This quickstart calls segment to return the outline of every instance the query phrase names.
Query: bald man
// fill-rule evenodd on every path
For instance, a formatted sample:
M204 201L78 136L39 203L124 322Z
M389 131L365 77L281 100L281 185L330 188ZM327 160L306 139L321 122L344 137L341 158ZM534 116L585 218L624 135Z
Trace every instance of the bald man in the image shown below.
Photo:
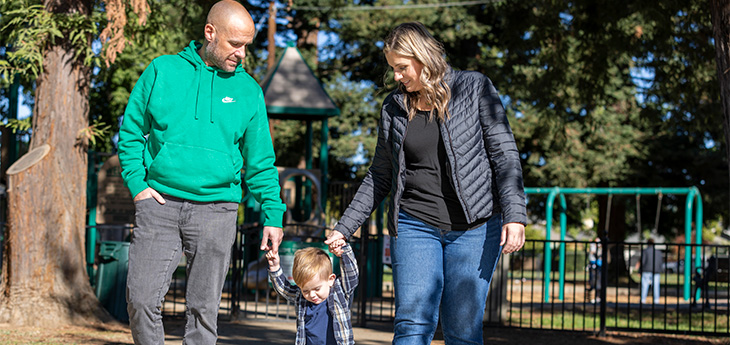
M136 209L136 224L130 245L127 290L128 313L135 344L164 344L161 304L183 253L187 258L186 324L183 344L215 344L217 337L217 318L222 289L229 266L230 253L236 234L237 211L242 195L242 176L255 199L261 203L265 218L261 250L277 251L282 238L282 219L286 208L280 198L280 188L262 90L254 79L241 66L246 47L252 42L255 32L252 18L243 6L236 2L227 0L215 3L208 15L202 44L193 41L177 55L168 55L155 58L142 74L131 93L120 130L119 153L124 181L133 196Z

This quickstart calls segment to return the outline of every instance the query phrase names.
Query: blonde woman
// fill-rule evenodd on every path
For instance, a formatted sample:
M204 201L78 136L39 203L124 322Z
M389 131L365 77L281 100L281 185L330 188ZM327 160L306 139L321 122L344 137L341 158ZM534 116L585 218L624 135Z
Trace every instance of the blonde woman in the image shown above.
M488 289L500 253L511 253L523 247L526 216L524 192L519 154L501 102L490 80L481 73L455 71L446 63L443 47L420 22L398 25L385 40L383 51L399 86L383 102L376 149L373 162L355 197L327 240L328 244L343 238L349 238L387 195L391 194L388 222L391 244L396 308L393 344L429 344L437 327L440 312L443 334L447 344L483 343L482 322Z

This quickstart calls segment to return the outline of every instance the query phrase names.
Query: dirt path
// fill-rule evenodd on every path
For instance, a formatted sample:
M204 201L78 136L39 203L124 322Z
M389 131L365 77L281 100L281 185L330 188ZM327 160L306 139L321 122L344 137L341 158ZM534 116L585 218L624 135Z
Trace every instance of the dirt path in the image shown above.
M613 333L606 337L599 337L593 334L576 332L543 331L508 328L497 328L487 327L485 331L485 344L554 345L598 345L615 344L710 345L730 345L730 339L692 336L662 335L631 333ZM68 344L101 345L134 344L128 326L118 324L104 324L86 327L72 326L56 329L29 327L15 327L5 324L0 324L0 344ZM219 344L241 345L246 344L276 344L289 345L293 344L295 335L295 326L293 321L246 320L238 322L221 322L219 326ZM388 323L371 323L368 328L355 328L355 339L358 345L386 345L391 343L392 329ZM180 345L184 325L179 321L166 322L166 344ZM442 338L438 333L433 345L444 345Z

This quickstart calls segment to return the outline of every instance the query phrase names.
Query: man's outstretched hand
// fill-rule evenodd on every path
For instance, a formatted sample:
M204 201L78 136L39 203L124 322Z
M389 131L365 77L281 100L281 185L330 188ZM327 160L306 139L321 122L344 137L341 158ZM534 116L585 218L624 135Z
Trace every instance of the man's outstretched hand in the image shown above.
M263 230L263 236L260 248L260 250L265 251L271 251L275 254L278 254L278 248L282 241L283 237L283 229L278 227L269 226L265 226Z

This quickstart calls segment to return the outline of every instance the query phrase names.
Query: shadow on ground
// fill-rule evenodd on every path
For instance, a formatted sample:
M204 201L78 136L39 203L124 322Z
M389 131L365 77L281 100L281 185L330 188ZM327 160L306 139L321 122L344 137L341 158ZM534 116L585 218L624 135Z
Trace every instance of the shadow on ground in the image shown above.
M600 337L594 334L586 332L552 331L507 328L485 327L484 332L484 344L565 345L649 344L676 345L730 345L730 339L722 338L656 334L632 333L611 333L605 337ZM293 320L288 321L248 320L229 322L220 322L219 327L220 338L217 344L233 344L237 345L250 344L293 344L295 340L295 324ZM392 338L392 327L390 323L369 322L366 328L355 327L354 331L356 343L360 345L384 345L391 344ZM175 321L165 326L168 337L166 344L180 344L185 325L179 321ZM444 345L443 336L438 331L434 338L433 345Z
M296 332L295 323L290 321L239 321L227 322L219 322L219 338L217 344L229 344L233 345L246 344L285 344L290 345L294 343ZM169 322L165 322L166 344L181 344L185 326L183 320L174 320Z
M595 334L584 332L533 330L512 328L485 327L484 332L484 344L561 345L654 344L669 345L730 345L730 338L634 333L611 333L606 337L599 337ZM0 345L13 344L33 344L46 345L55 344L114 345L132 345L132 337L128 326L116 323L93 326L68 326L59 328L19 327L0 323ZM295 323L292 319L287 321L255 319L246 319L239 321L220 321L219 326L219 337L218 344L225 345L281 344L292 345L295 341ZM392 340L392 324L369 322L366 328L354 327L355 342L359 345L389 345ZM182 320L164 320L166 335L165 345L181 345L184 332L184 324ZM432 345L444 345L442 334L437 333Z

